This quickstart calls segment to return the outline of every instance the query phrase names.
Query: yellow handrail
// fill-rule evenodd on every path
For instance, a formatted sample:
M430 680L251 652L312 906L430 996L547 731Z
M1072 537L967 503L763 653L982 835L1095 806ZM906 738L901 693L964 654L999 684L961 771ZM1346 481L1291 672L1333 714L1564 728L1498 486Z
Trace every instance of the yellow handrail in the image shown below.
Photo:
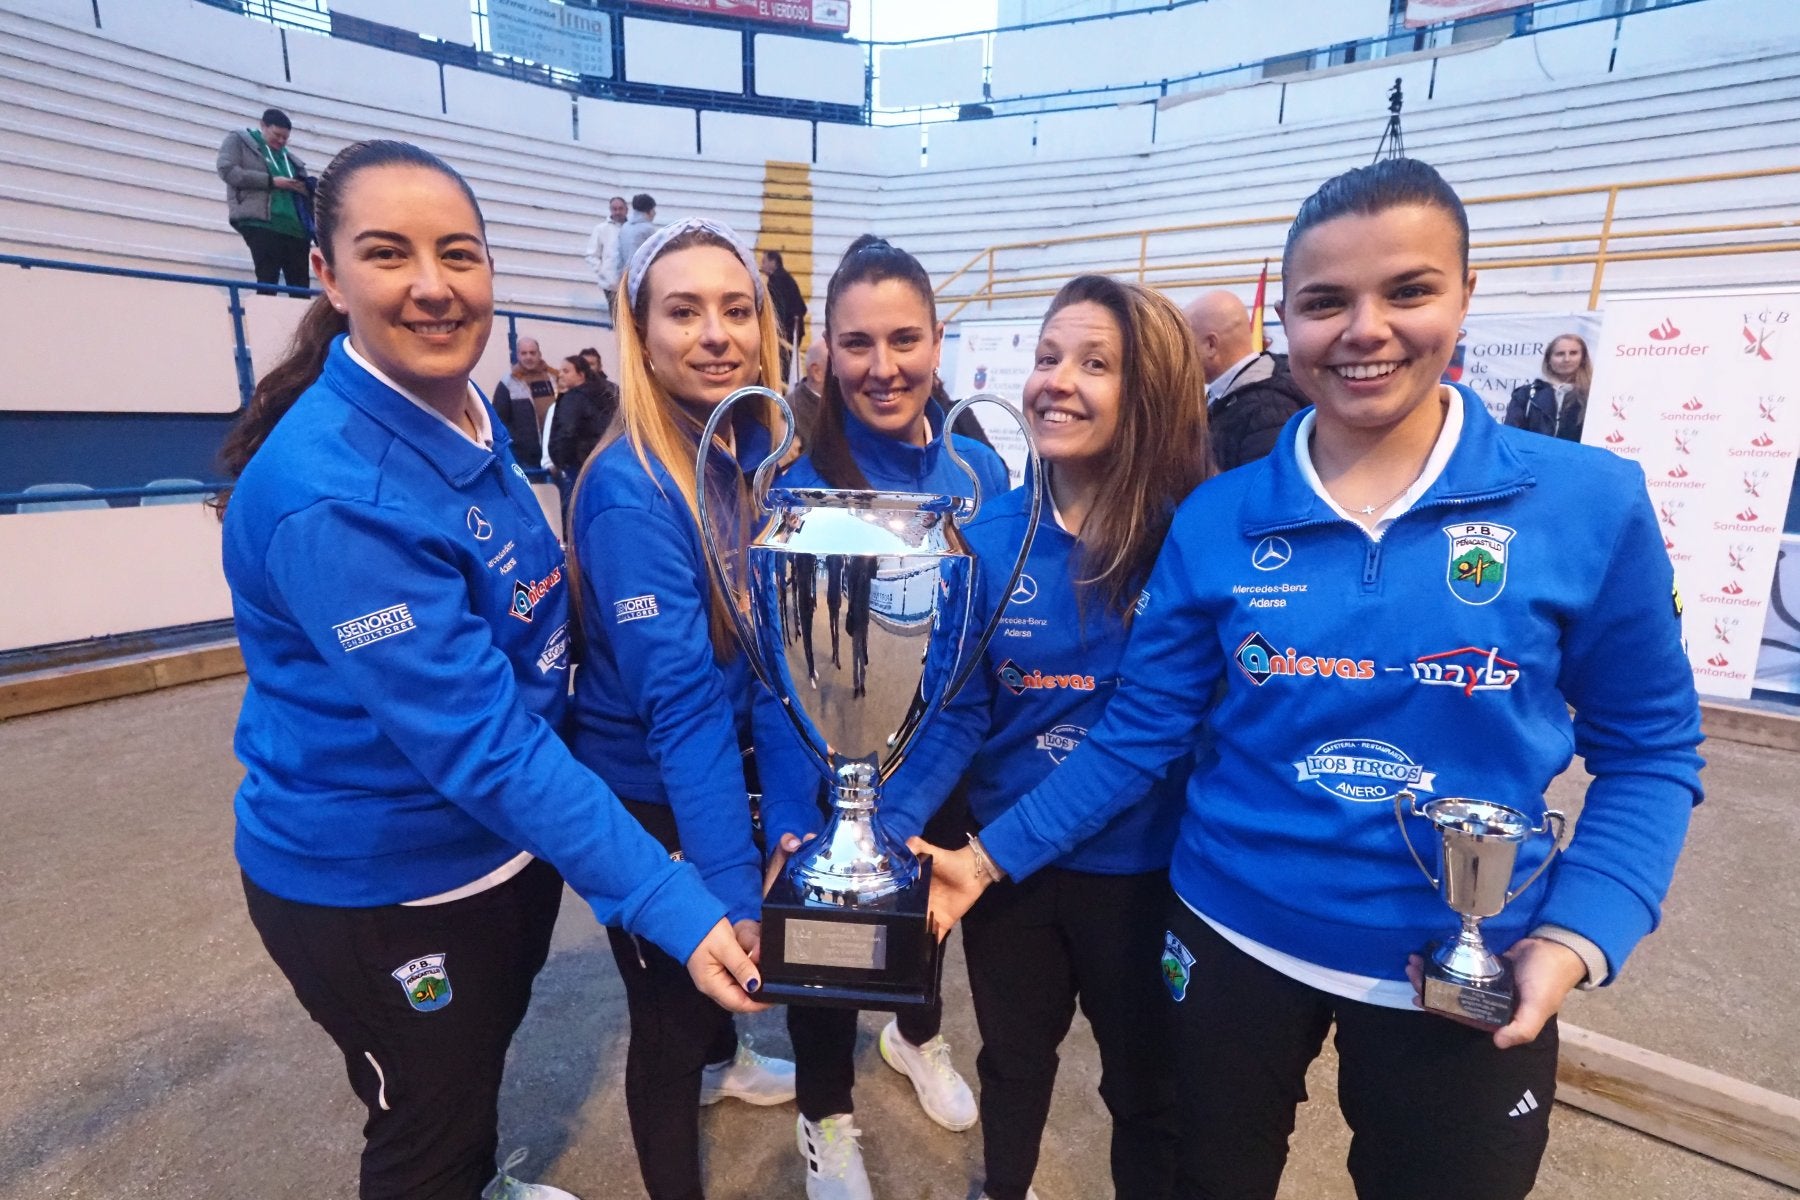
M1800 165L1492 194L1464 201L1467 208L1571 197L1605 197L1605 207L1598 226L1536 236L1471 240L1471 264L1487 270L1576 265L1594 267L1587 307L1597 307L1608 263L1785 252L1800 249L1800 241L1741 240L1719 244L1640 250L1615 250L1614 243L1621 240L1755 234L1800 227L1800 219L1684 225L1615 230L1621 194L1662 188L1721 183L1800 174ZM1132 278L1170 290L1255 283L1257 275L1214 273L1279 257L1278 246L1245 258L1247 247L1236 246L1225 256L1153 262L1152 239L1177 234L1289 226L1293 213L1236 219L1196 222L1138 229L1067 235L995 244L978 253L937 287L939 301L954 305L940 319L952 320L971 304L1053 296L1056 289L1018 286L1065 280L1072 271L1008 271L1000 261L1003 253L1122 241L1137 243L1135 261L1122 258L1082 269ZM1478 251L1571 246L1591 244L1592 250L1576 253L1484 257ZM951 293L948 288L986 258L986 281L970 292Z

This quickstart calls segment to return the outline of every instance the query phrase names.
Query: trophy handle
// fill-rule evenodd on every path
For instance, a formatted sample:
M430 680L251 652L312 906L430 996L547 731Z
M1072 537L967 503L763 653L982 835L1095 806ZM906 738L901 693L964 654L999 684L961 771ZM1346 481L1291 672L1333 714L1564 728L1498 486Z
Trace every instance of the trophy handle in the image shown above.
M1543 825L1532 830L1533 835L1548 832L1554 832L1552 848L1543 861L1520 886L1507 894L1506 901L1509 904L1532 885L1545 871L1561 850L1566 830L1566 815L1559 810L1549 809L1545 812Z
M773 675L762 661L755 636L738 593L731 585L718 544L716 527L712 519L707 485L708 459L718 428L727 414L740 400L753 395L765 397L774 403L784 418L785 428L780 444L773 448L756 470L752 481L751 500L759 512L767 512L767 493L776 466L792 444L794 436L794 420L791 407L782 395L766 387L753 385L736 390L714 408L705 425L698 446L695 466L697 511L703 554L714 582L727 598L734 628L749 665L759 681L773 693L779 695L772 683Z
M1418 816L1416 795L1406 790L1401 790L1394 796L1394 808L1396 819L1405 842L1415 862L1433 888L1440 887L1440 880L1432 874L1423 861L1411 839L1405 823L1407 812Z
M1028 557L1040 519L1044 481L1040 459L1029 427L1022 413L1010 403L992 393L982 393L959 400L946 415L943 428L944 445L953 462L970 478L972 501L961 514L962 520L973 520L979 513L982 503L981 483L976 473L956 450L952 433L955 420L966 410L977 403L990 403L1002 408L1019 424L1028 456L1027 480L1031 485L1030 505L1025 536L996 608L973 647L961 646L951 682L939 704L940 711L948 705L980 663L1004 615Z

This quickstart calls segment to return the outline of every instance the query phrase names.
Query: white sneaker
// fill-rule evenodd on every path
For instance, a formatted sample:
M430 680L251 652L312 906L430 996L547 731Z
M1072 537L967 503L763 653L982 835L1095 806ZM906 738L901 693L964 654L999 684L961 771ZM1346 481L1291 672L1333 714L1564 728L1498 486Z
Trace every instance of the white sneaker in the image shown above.
M549 1185L524 1183L512 1177L510 1172L526 1159L528 1151L518 1148L509 1155L494 1178L481 1192L481 1200L580 1200L574 1194Z
M793 1062L761 1055L740 1043L731 1062L704 1067L699 1104L706 1107L726 1098L736 1098L757 1106L777 1105L795 1098L795 1067Z
M825 1118L816 1124L801 1116L797 1119L797 1141L807 1165L806 1188L807 1200L872 1200L872 1189L864 1166L859 1143L860 1130L856 1128L849 1113Z
M935 1122L953 1132L970 1129L978 1120L978 1108L970 1088L951 1063L949 1047L940 1034L921 1046L914 1046L901 1035L895 1019L883 1028L879 1038L880 1055L888 1065L911 1080L923 1111Z

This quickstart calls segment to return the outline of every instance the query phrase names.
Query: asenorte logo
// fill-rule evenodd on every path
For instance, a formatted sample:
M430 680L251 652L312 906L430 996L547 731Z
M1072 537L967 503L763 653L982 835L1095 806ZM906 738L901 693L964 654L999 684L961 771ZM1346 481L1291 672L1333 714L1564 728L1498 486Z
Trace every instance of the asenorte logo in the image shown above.
M416 627L407 604L400 603L333 626L334 633L346 652L358 649L378 641L410 631Z

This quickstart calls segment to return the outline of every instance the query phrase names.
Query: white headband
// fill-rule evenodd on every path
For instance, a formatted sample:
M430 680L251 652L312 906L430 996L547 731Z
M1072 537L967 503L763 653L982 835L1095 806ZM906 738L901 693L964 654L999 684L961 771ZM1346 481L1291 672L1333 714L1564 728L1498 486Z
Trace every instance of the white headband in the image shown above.
M733 249L746 268L754 284L756 305L759 313L764 306L766 287L750 250L730 226L722 222L703 217L690 217L665 225L643 243L633 256L627 271L627 304L635 309L642 282L653 262L676 237L695 231L704 231L722 239Z

